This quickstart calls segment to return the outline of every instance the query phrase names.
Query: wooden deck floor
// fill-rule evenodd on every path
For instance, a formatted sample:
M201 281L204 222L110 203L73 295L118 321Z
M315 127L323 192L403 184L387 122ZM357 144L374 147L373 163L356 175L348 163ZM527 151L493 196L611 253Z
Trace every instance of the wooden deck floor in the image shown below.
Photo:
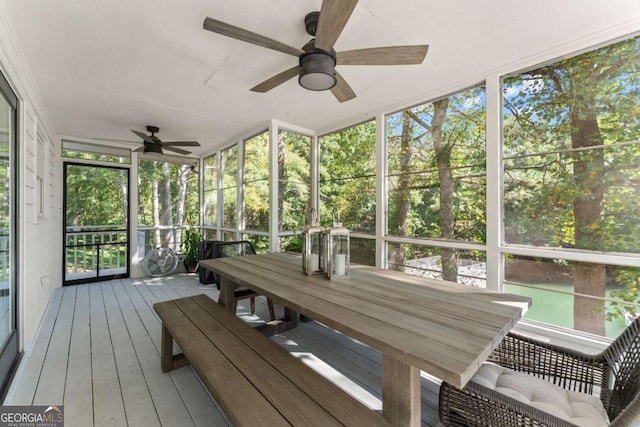
M160 368L161 326L152 306L156 302L204 292L217 301L218 292L215 287L200 285L195 275L176 275L158 279L127 279L61 288L52 297L32 352L24 358L5 401L4 405L64 405L65 426L227 426L228 422L190 367L185 367L163 375ZM272 338L293 354L375 410L381 410L381 356L379 352L315 322L309 322ZM437 424L437 383L423 374L422 389L422 425L431 426ZM238 315L248 322L262 322L259 318L248 313L249 301L245 299L238 308ZM266 317L266 304L263 298L257 298L257 310L262 319Z

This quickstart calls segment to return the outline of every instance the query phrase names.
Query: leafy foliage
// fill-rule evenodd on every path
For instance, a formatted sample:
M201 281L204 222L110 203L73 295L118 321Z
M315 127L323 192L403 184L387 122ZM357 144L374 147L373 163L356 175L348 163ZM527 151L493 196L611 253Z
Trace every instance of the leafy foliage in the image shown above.
M243 182L244 194L244 219L245 229L254 230L267 231L269 224L269 156L270 152L269 147L269 132L264 132L244 142L244 178Z
M278 191L279 231L301 231L306 223L306 212L310 202L310 169L311 137L284 130L280 130L278 137L278 168L279 172L278 181ZM299 235L280 237L280 249L287 251L295 251L300 252L302 248L302 241Z
M184 261L185 265L192 264L198 260L198 243L203 240L202 235L196 229L192 227L188 227L185 231L184 239L181 246L184 254Z
M128 187L128 173L127 169L105 168L100 168L88 165L68 164L66 168L66 227L78 227L111 225L126 226L128 217L126 198Z
M638 253L640 246L640 212L637 207L640 178L640 114L640 38L632 38L505 79L504 86L504 186L505 240L509 243L600 251ZM574 270L574 292L604 298L607 274L605 265L576 263ZM575 327L598 333L603 332L604 304L596 299L576 298L574 308ZM624 287L611 294L623 301L638 301L637 282L633 274L619 273L608 285ZM606 316L615 318L622 315L617 304Z
M330 224L335 213L339 213L343 225L353 231L373 233L375 229L375 122L370 121L344 130L323 136L320 140L320 219L323 224Z
M392 235L435 238L442 238L441 221L441 180L432 130L436 126L441 126L445 148L441 155L451 171L453 180L452 196L453 200L454 234L451 239L481 242L485 242L485 105L484 88L479 87L452 95L448 99L448 108L443 122L439 124L434 123L434 102L421 105L387 116L388 180L390 198L388 233ZM409 205L409 214L406 225L398 222L399 211L403 208L401 194L406 194ZM411 157L402 164L402 159L406 156Z

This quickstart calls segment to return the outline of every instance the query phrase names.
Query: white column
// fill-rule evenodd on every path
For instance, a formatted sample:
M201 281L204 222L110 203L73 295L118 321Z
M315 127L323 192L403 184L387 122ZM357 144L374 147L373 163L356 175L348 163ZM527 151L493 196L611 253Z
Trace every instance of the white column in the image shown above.
M237 158L237 175L236 179L237 185L236 218L235 236L236 240L240 240L242 237L240 231L245 229L244 212L244 162L245 140L243 140L238 143Z
M138 153L133 151L130 156L131 166L129 170L129 237L128 235L130 255L129 253L130 271L130 276L135 278L147 275L143 272L141 263L142 259L138 257L138 207L139 203L138 194Z
M503 186L502 153L502 122L501 118L502 104L500 75L488 77L486 83L486 229L487 289L502 290L504 274L504 258L500 249L502 241L503 227L502 190Z
M386 131L385 114L378 114L376 117L376 168L375 172L376 176L376 249L376 267L381 268L386 268L387 262L387 246L384 238L386 233L387 217L387 204L388 200L386 175L387 163L387 153L385 137Z
M279 251L279 241L278 237L279 227L279 221L278 192L279 187L278 178L279 174L278 167L278 148L279 126L272 120L269 129L269 190L270 195L269 206L269 252L275 252Z

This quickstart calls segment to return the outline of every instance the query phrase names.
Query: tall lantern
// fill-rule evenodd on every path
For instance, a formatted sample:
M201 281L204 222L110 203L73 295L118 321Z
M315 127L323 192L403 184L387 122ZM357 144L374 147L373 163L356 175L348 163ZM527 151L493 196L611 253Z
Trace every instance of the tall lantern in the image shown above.
M333 227L325 230L326 242L326 274L329 279L336 279L344 277L348 277L349 273L350 253L350 245L349 230L341 225L338 218L338 222L334 222Z
M303 266L303 272L308 275L316 274L324 272L324 267L325 249L323 229L319 224L314 210L312 214L311 224L303 231L303 252L302 256Z

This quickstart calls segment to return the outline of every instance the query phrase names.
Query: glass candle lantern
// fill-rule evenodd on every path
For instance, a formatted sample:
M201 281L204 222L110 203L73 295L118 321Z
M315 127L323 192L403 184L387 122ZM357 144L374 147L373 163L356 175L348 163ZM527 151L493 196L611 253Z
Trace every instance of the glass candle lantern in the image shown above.
M303 267L303 272L308 275L310 275L324 272L324 267L325 249L323 229L317 222L312 222L312 224L305 229L303 233L303 251L302 255Z
M339 223L334 223L333 227L325 230L326 246L326 274L329 279L335 279L344 277L348 277L349 273L350 253L350 245L349 230L344 227Z

